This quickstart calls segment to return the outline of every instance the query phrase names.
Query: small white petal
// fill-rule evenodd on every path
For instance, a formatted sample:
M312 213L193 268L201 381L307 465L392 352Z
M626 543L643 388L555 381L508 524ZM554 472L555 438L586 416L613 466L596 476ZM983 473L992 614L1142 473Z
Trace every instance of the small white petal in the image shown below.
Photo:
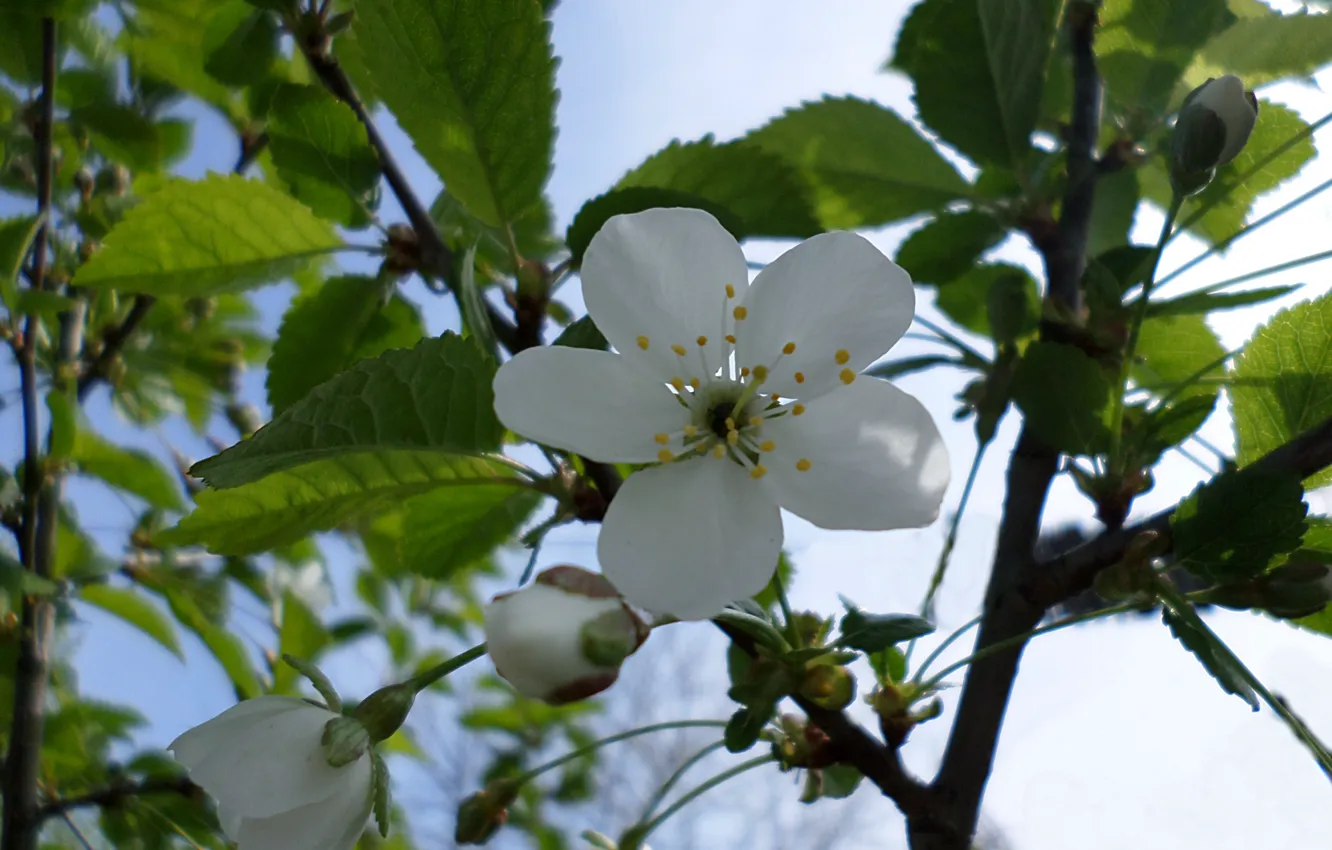
M656 462L662 446L654 441L655 434L677 432L690 422L690 412L665 385L629 366L623 357L608 352L553 346L527 349L500 367L494 381L496 415L508 428L536 442L581 454L600 462Z
M321 741L324 725L337 714L305 703L304 708L252 719L247 727L233 729L228 744L187 769L191 778L222 804L245 818L262 818L327 799L346 782L346 768L335 768L328 765Z
M590 243L580 271L586 309L609 342L636 366L666 382L676 375L687 382L692 376L704 381L702 354L706 354L707 367L714 371L724 366L725 335L731 333L731 312L749 281L747 265L739 243L709 214L695 208L662 208L610 218ZM726 286L731 285L737 297L727 301ZM683 359L671 349L681 345L687 353ZM708 341L700 348L697 341L702 336Z
M932 417L919 401L885 381L862 376L854 382L816 399L801 416L786 415L763 425L763 436L776 444L765 480L781 506L821 527L831 529L881 530L929 526L937 517L950 475L948 454ZM810 462L808 471L800 471L796 466L802 458Z
M240 702L213 718L183 733L167 746L178 762L188 769L219 750L224 750L233 745L237 733L252 726L256 721L299 709L310 708L309 704L295 697L267 695Z
M630 603L657 614L669 614L685 620L706 619L719 613L726 604L754 595L764 588L775 570L783 538L780 512L765 488L744 469L728 459L704 457L635 472L626 480L608 509L598 541L598 556L603 572Z
M772 262L759 274L743 300L748 317L737 325L737 361L741 367L772 367L763 391L807 400L842 385L839 376L848 368L853 375L862 371L889 350L907 330L914 316L915 296L909 275L863 237L850 232L831 232L809 238ZM778 359L787 343L795 343L795 351Z
M238 838L238 850L352 850L364 829L371 811L371 765L368 756L344 767L344 778L334 796L268 817L243 819Z
M617 672L618 668L596 666L584 657L580 632L583 625L605 614L623 610L623 603L617 598L591 598L538 582L497 599L485 607L485 633L488 652L500 674L522 694L544 700L576 682Z
M239 841L240 830L244 822L243 817L223 805L218 804L217 817L224 833L232 842Z

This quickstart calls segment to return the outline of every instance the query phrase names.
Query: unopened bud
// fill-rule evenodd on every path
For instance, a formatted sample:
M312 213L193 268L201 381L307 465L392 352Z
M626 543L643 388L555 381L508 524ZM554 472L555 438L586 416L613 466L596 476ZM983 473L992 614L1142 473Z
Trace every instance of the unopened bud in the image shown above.
M648 634L648 627L625 603L606 578L577 567L559 566L540 573L532 585L497 597L485 608L485 630L488 652L499 674L525 695L556 704L580 700L606 689L616 680L623 660L637 650Z
M1191 194L1204 188L1212 179L1216 168L1233 160L1244 147L1256 122L1259 104L1253 92L1245 90L1243 82L1233 74L1210 79L1187 96L1177 118L1171 140L1170 171L1172 186L1181 195Z
M827 665L817 665L807 671L800 687L800 694L823 708L839 710L850 704L855 698L856 683L854 677L843 667Z
M339 716L329 720L325 726L321 740L327 762L331 767L340 767L355 761L365 754L371 743L367 729L359 722L351 717Z
M484 844L508 819L507 808L516 798L520 786L509 780L500 780L489 784L487 788L470 796L461 803L456 820L455 842L459 844Z
M405 721L413 705L416 692L414 688L407 684L395 684L377 690L360 703L351 714L365 727L371 741L377 743L387 739L397 731Z

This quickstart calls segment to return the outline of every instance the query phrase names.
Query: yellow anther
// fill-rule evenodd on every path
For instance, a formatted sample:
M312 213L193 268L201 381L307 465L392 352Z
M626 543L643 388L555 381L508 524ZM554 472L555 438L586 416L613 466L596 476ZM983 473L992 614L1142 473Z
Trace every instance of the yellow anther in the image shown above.
M736 431L736 424L734 418L728 416L724 421L728 431Z
M725 287L725 291L728 298L734 298L736 293L734 286L728 283Z
M726 447L719 443L713 447L712 453L715 458L720 459L724 458L726 454Z
M643 335L637 336L637 344L639 348L643 350L647 350L649 346L649 338Z
M805 380L805 375L801 372L794 372L794 378L797 384L802 384Z
M811 461L805 458L802 458L797 461L796 466L797 470L802 471L807 471L812 467Z
M836 351L834 359L838 365L844 365L849 361L850 355L848 351L844 349Z
M745 319L747 315L747 308L743 306L736 306L733 311L733 316L735 320L740 321Z
M707 345L708 341L708 337L701 335L697 337L696 342L700 347Z
M683 429L683 433L685 437L691 438L697 435L697 428L692 425L686 425Z
M750 369L747 367L742 367L740 371L740 377L745 378L743 377L748 377L750 373Z
M672 351L678 356L683 357L687 355L687 350L681 345L677 344L673 344L671 347Z
M767 468L760 464L754 467L750 472L750 477L755 480L760 479L766 475Z
M766 452L770 452L774 451L776 446L774 441L770 440L760 443L759 447L760 451Z
M662 463L671 462L674 458L674 457L671 451L667 449L662 449L658 454L658 460Z
M857 374L848 368L842 370L839 375L839 377L844 384L851 384L854 380Z
M763 421L763 417L760 415L754 415L749 418L748 423L749 426L756 428L760 427Z
M804 413L806 409L805 405L798 403L792 406L792 415L796 416L800 415Z
M759 365L753 368L753 374L756 380L761 381L765 381L769 373L767 367L763 365Z
M738 443L739 435L738 431L732 430L727 433L726 441L729 446L736 446Z
M678 391L683 391L685 385L683 379L677 377L673 377L670 382L671 386L673 387Z
M790 355L794 353L796 349L796 344L793 342L788 342L782 349L783 354Z
M690 378L689 385L691 388L696 390L700 388L701 384L700 380L697 378Z
M655 442L661 445L668 445L670 441L670 436L665 433L659 433L654 436Z
M725 336L725 340L730 344L736 344L736 336L729 334Z
M773 403L781 403L781 395L774 393L769 397Z

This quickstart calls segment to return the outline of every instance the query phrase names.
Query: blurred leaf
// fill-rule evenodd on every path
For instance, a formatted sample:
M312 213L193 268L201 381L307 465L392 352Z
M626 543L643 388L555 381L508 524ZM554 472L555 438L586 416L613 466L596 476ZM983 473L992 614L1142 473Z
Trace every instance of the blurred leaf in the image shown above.
M1258 699L1248 681L1248 677L1228 649L1211 631L1191 607L1177 611L1168 607L1163 609L1163 620L1172 633L1199 661L1225 692L1240 697L1256 711L1258 707Z
M74 447L79 430L77 419L77 403L68 394L52 389L46 395L47 406L51 417L48 455L55 460L68 458Z
M894 646L888 646L883 649L867 655L867 659L876 675L876 680L882 684L904 681L906 676L906 660L903 651Z
M1300 544L1306 528L1305 519L1308 509L1303 499L1304 490L1297 475L1257 473L1250 470L1224 472L1199 488L1177 508L1171 519L1174 558L1176 562L1209 581L1220 583L1242 581L1264 571L1275 556L1294 551Z
M42 221L39 216L22 216L14 218L0 220L0 297L6 307L11 313L15 311L19 292L17 282L23 264Z
M617 215L634 213L655 208L679 207L701 209L713 215L724 228L739 241L747 235L744 220L724 206L694 193L671 189L643 187L632 187L612 190L586 202L580 209L566 231L565 239L571 254L571 265L575 268L581 266L582 258L595 235L609 219Z
M1327 332L1332 326L1332 294L1283 310L1257 331L1235 363L1228 388L1236 430L1236 460L1241 468L1332 416L1332 336ZM1305 482L1310 489L1332 482L1332 471L1322 471Z
M314 531L324 531L399 506L404 500L443 487L470 485L513 478L510 468L490 461L427 450L382 449L378 451L349 452L270 474L254 482L226 490L205 490L196 495L196 510L173 528L154 538L158 546L206 545L213 553L238 555L249 554L293 542Z
M529 0L359 0L352 30L360 58L378 93L426 161L434 168L451 192L470 212L491 226L514 221L539 201L552 166L555 94L554 61L549 40L550 24L544 19L539 6Z
M282 620L278 636L278 656L286 654L305 661L314 662L320 652L330 641L330 636L318 616L291 591L287 591L282 598ZM299 682L305 681L293 667L279 661L273 668L273 693L284 694L297 694Z
M1153 300L1148 307L1147 317L1203 314L1257 304L1282 297L1300 288L1298 284L1262 288L1232 293L1195 292L1164 300Z
M513 273L507 232L501 227L488 225L472 214L446 190L442 190L430 207L430 213L446 242L457 252L476 244L479 263L488 278L507 276ZM528 259L542 259L555 251L559 241L551 235L553 214L548 199L543 196L537 204L527 209L510 226L520 255Z
M950 282L971 270L980 261L980 256L1003 240L1006 234L1004 226L990 214L974 210L957 213L942 213L911 234L902 244L897 253L896 262L908 272L915 283L940 285Z
M1249 89L1283 78L1311 76L1316 70L1332 61L1332 16L1307 14L1304 10L1293 14L1242 18L1207 42L1189 73L1189 81L1201 84L1206 78L1231 73L1241 76Z
M133 626L154 640L183 661L184 656L180 646L175 624L152 602L136 591L104 584L86 584L79 589L79 598L86 603L103 610Z
M511 486L475 486L469 487L442 488L407 501L402 544L403 569L433 579L446 579L455 571L479 559L510 537L524 523L541 499L540 494Z
M1087 250L1092 257L1107 250L1128 244L1140 197L1136 169L1124 168L1111 174L1099 175L1096 181Z
M799 168L813 189L816 214L823 228L834 229L880 226L924 211L942 209L948 202L965 197L971 189L950 163L905 120L885 106L852 97L825 99L800 105L744 137L766 151L780 155Z
M167 471L153 455L141 450L124 448L106 440L85 426L78 430L69 459L75 463L81 473L101 479L110 486L130 493L142 499L151 506L171 511L180 511L183 505L174 474Z
M888 362L871 367L865 374L874 377L884 379L893 379L942 365L963 366L963 361L953 357L942 355L921 355Z
M321 88L283 84L274 93L267 125L270 152L279 177L288 187L293 197L310 207L317 215L347 227L358 228L369 224L368 199L380 180L380 166L378 156L370 145L364 128L349 107L337 100Z
M1158 396L1173 392L1175 398L1187 398L1191 396L1213 394L1216 389L1198 381L1175 393L1175 388L1211 365L1217 374L1224 369L1225 350L1202 316L1190 315L1167 315L1148 319L1141 326L1132 374L1136 385L1151 388Z
M854 766L845 764L835 764L821 769L821 797L836 799L841 799L851 796L858 787L863 776Z
M997 310L1006 326L1001 330L1013 332L1014 337L1035 329L1039 320L1040 298L1035 279L1023 267L1006 264L975 265L950 282L939 287L936 302L937 307L957 324L983 336L992 336L990 315Z
M457 299L466 334L489 358L499 362L499 343L487 309L487 304L475 278L477 247L473 245L465 249L457 261L456 279L458 283Z
M1166 111L1177 83L1199 48L1213 36L1230 26L1237 18L1227 9L1227 0L1105 0L1099 11L1100 23L1095 48L1110 102L1124 110L1156 118Z
M890 614L886 615L868 614L847 604L847 612L842 618L840 625L840 636L835 644L869 653L877 653L897 643L926 635L933 632L936 628L929 621L919 616L907 614Z
M202 46L205 70L216 80L228 86L242 87L260 82L268 76L278 55L279 35L277 20L273 15L255 9L241 0L224 0L211 17L204 32Z
M228 87L215 80L205 69L206 50L204 45L210 20L216 15L224 14L231 4L214 0L168 0L168 2L136 3L134 26L123 33L122 37L135 74L191 92L211 104L226 107L234 100Z
M1110 398L1110 384L1101 366L1075 346L1045 342L1034 342L1025 350L1014 374L1011 386L1013 400L1023 412L1025 423L1049 447L1068 454L1095 454L1108 443L1108 429L1102 418Z
M269 403L275 416L280 415L316 387L360 361L392 350L412 347L423 338L424 328L417 310L382 282L370 277L347 275L329 279L316 291L295 300L283 318L268 365L266 385Z
M81 106L70 111L70 121L87 131L96 150L108 161L124 165L134 172L156 172L187 153L191 139L191 124L180 121L155 122L129 107L113 103L101 102Z
M387 450L432 449L424 455L493 451L498 449L503 429L494 414L492 383L495 367L471 342L447 331L443 336L424 340L410 351L394 350L361 362L328 381L282 413L251 438L195 465L190 472L218 488L233 487L257 480L271 473L335 455Z
M726 750L731 753L740 753L748 750L755 745L775 710L774 703L765 703L761 705L740 707L728 721L723 733L723 742Z
M899 31L891 66L909 74L915 85L914 101L922 121L948 143L977 163L1002 165L1020 173L1024 171L1041 102L1045 71L1054 36L1059 3L1052 0L927 0L914 7Z
M1211 415L1218 401L1218 394L1214 393L1192 395L1177 399L1160 407L1149 414L1135 427L1134 432L1144 453L1142 461L1145 465L1152 465L1157 458L1168 449L1181 443L1197 431Z
M248 288L280 279L305 266L314 257L334 251L343 244L333 229L284 193L262 183L235 176L212 175L199 182L170 179L132 208L105 238L103 247L76 274L76 285L158 295L209 295L219 292Z
M584 348L596 350L605 350L609 349L609 344L589 314L585 315L568 326L551 344L579 348Z
M169 606L178 621L197 635L227 674L237 694L238 699L248 699L259 695L263 690L245 645L222 625L210 618L190 595L179 590L168 590L165 595Z

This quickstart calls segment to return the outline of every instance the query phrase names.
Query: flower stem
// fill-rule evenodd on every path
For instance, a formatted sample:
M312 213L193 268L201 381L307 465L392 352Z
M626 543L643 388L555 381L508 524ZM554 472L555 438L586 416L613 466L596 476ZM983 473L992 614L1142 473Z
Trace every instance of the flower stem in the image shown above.
M774 573L772 581L784 620L787 634L787 638L793 648L798 649L802 646L799 634L780 573L780 564L778 570Z
M509 781L515 786L520 786L546 772L608 745L632 738L659 731L678 728L725 728L727 721L715 720L684 720L658 723L636 728L612 735L571 751L525 772Z
M640 823L645 822L650 818L669 792L683 777L689 770L709 755L723 747L723 742L719 741L708 745L695 753L683 762L667 779L653 795L646 805L639 819Z
M418 693L451 673L486 654L487 648L486 643L481 643L411 678L404 683L412 688Z
M682 796L660 814L634 832L635 836L642 841L663 822L687 805L710 790L737 776L750 770L776 761L775 755L767 754L749 760L720 773L697 786Z
M980 624L982 617L978 615L954 631L937 647L926 658L912 677L919 684L925 672L938 657L953 643L972 628Z
M1113 470L1120 471L1121 459L1119 455L1121 446L1124 409L1124 399L1140 333L1141 326L1146 317L1155 277L1161 256L1167 243L1184 199L1179 193L1175 193L1166 214L1160 235L1151 257L1150 264L1142 285L1142 290L1137 303L1138 308L1131 322L1118 376L1117 388L1112 401L1113 406L1110 424L1110 444L1109 459Z

